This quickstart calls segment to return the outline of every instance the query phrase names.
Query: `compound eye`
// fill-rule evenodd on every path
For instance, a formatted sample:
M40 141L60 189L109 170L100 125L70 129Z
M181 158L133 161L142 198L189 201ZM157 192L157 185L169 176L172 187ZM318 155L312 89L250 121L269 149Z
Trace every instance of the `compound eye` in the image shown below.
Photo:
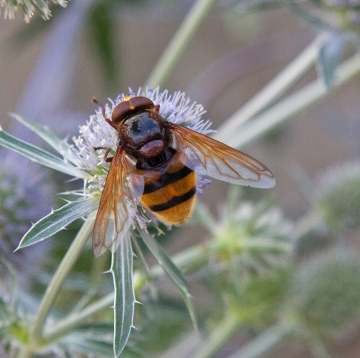
M143 145L149 141L162 138L162 134L161 129L157 121L150 117L149 117L147 113L136 114L134 117L128 119L124 122L124 126L126 133L127 137L133 142L136 148L139 148Z
M130 105L134 109L136 109L144 107L154 107L154 103L148 98L146 97L140 96L138 97L134 97L129 99Z

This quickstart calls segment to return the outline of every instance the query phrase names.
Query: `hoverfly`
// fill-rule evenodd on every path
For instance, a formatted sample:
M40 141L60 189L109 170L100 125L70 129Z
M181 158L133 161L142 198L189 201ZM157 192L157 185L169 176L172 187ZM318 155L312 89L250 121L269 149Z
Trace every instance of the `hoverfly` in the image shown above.
M127 233L136 214L137 206L140 204L165 224L181 224L190 218L195 204L197 175L206 175L227 182L261 188L269 188L275 186L275 179L267 167L255 159L222 143L190 129L167 121L159 113L160 105L155 105L148 97L124 97L124 99L114 108L110 119L105 116L105 108L93 99L102 109L103 118L118 132L119 141L114 157L108 157L110 149L96 146L95 150L106 149L105 161L111 163L96 216L93 234L93 249L97 257L107 249L116 247Z

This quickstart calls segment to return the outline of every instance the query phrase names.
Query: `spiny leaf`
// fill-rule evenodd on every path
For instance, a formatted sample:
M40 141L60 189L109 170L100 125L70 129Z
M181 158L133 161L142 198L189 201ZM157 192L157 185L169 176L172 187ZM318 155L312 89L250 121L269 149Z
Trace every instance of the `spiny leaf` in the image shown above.
M113 276L114 286L114 350L115 358L119 356L125 347L128 340L133 323L134 309L135 299L133 283L133 253L131 244L130 235L126 235L126 237L122 240L118 249L112 253L112 262L111 271Z
M60 158L50 153L10 135L4 131L0 127L0 145L12 150L30 159L31 160L48 167L72 176L83 178L87 176L85 172L77 169L71 164L64 161Z
M69 146L62 140L46 127L38 123L29 120L15 113L12 113L9 115L24 125L29 129L36 134L45 141L58 152L62 154L68 150Z
M336 72L337 66L342 55L344 50L345 44L343 36L336 32L330 35L328 39L324 43L319 50L318 57L318 63L320 70L325 86L329 89L332 85L335 79Z
M87 215L96 209L98 205L98 199L94 198L89 198L81 201L71 202L52 212L33 225L21 240L17 249L32 245L49 237L60 231L69 224L77 219Z
M197 328L196 318L190 295L188 289L186 280L182 273L165 252L157 243L155 239L144 230L140 230L140 234L143 240L151 252L155 257L160 265L168 276L179 289L184 300L190 315L193 325Z

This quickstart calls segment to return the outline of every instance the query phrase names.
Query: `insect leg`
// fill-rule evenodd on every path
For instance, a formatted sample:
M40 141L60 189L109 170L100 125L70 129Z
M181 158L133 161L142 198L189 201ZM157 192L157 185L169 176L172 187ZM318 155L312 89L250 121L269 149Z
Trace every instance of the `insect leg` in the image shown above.
M105 155L104 153L104 158L105 162L111 162L113 159L113 157L108 157L109 151L110 153L111 148L109 148L100 146L98 147L94 147L92 148L96 151L102 149L106 150Z

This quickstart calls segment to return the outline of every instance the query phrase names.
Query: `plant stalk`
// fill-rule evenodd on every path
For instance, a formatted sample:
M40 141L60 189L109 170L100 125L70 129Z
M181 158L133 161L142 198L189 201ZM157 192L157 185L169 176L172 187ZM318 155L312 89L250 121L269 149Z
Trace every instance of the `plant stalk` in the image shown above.
M114 302L114 293L112 292L87 307L79 312L73 313L68 316L57 324L50 328L48 334L46 334L44 338L45 338L47 342L51 342L63 336L70 331L75 328L84 321L93 315L105 308L112 306Z
M187 46L195 34L199 26L210 10L215 0L197 0L188 13L167 47L149 76L144 85L153 88L159 86L161 87L167 80L169 76L180 59Z
M240 324L236 316L228 314L224 319L214 330L205 342L201 349L195 356L195 358L209 358L213 357L216 352L233 336Z
M258 336L251 341L242 348L227 358L257 358L266 352L269 353L269 350L276 346L276 345L282 341L285 336L289 335L293 331L290 328L282 325L278 326L274 326L268 329L263 333Z
M251 123L241 128L232 128L233 135L227 138L226 143L231 146L237 148L242 147L246 145L287 121L289 119L298 112L320 100L329 92L326 88L322 80L319 79L306 86L297 92L291 95L272 107L263 114L253 119ZM336 80L331 90L333 91L338 88L356 75L360 73L360 55L357 54L342 63L339 67L336 76ZM217 133L214 137L216 140L222 138L222 133Z
M259 92L253 97L241 108L230 117L218 130L217 139L224 142L230 134L231 135L234 128L238 128L255 115L261 112L278 98L305 73L309 70L309 69L316 61L319 49L325 39L325 35L319 35L306 47L304 51L300 54L274 78Z
M292 234L293 240L296 241L300 239L309 233L321 227L323 223L323 219L316 211L312 210L311 210L309 212L305 214L300 218L297 221L293 229Z
M85 221L61 262L48 287L47 288L39 307L32 330L30 332L29 343L29 347L36 346L41 342L46 318L55 302L63 284L72 267L78 258L91 232L94 222L92 219L94 215L90 215L90 217Z

